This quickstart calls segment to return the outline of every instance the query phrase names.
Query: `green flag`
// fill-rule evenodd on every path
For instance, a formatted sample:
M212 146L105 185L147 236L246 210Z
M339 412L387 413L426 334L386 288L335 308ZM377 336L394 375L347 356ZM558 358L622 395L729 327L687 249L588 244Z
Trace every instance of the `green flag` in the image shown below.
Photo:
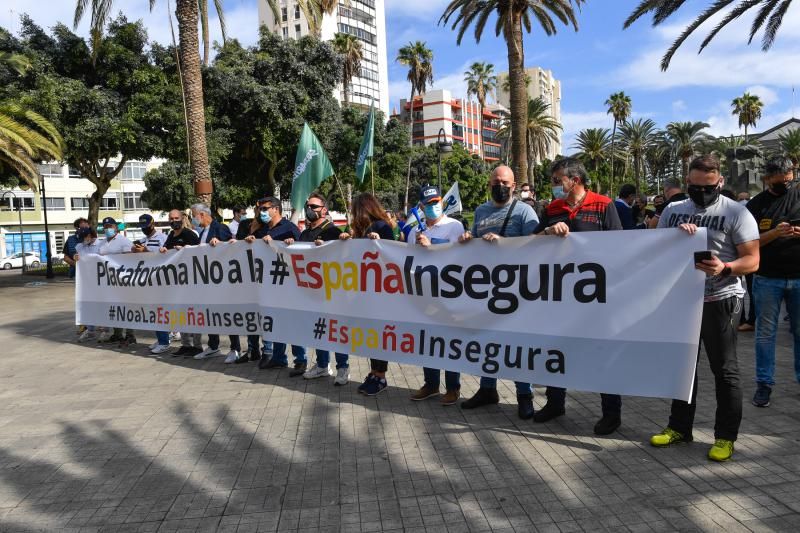
M325 179L334 174L334 170L326 154L322 145L307 123L305 123L298 148L293 176L291 199L292 207L296 210L302 209L308 197L321 183Z
M356 176L359 184L363 183L367 172L371 171L372 161L374 150L374 101L373 99L370 109L369 117L366 125L361 146L359 152L356 164Z

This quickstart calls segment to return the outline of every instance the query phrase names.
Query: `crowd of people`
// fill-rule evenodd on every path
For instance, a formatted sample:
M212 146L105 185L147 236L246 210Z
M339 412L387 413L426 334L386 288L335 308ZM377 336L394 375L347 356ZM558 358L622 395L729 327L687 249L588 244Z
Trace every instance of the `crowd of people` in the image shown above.
M256 201L254 217L246 219L246 207L234 208L234 219L227 225L218 221L204 203L191 206L191 216L178 209L169 212L169 233L158 231L151 216L143 214L138 223L145 237L134 242L119 233L114 218L102 219L104 241L84 219L76 221L76 234L65 245L66 261L73 266L85 254L166 253L188 246L264 241L320 243L348 239L399 239L411 246L428 246L481 239L488 242L533 235L569 238L570 233L665 228L677 228L690 235L705 226L708 237L708 254L695 260L695 267L706 275L700 339L714 377L716 396L715 441L707 456L721 462L732 456L742 417L742 390L736 349L738 332L755 330L756 389L752 402L759 407L768 407L775 380L775 350L781 303L786 303L794 345L795 377L800 382L800 188L793 187L794 167L790 159L773 158L766 164L763 191L750 200L748 192L735 196L725 188L718 159L703 155L690 162L685 191L678 180L667 180L661 193L650 201L632 185L624 184L615 200L594 191L582 162L571 157L556 161L551 168L551 202L539 201L528 183L517 187L513 171L505 165L493 169L488 185L491 199L477 208L470 227L444 213L441 190L429 184L420 189L418 209L424 213L424 223L411 224L404 212L389 213L371 193L360 194L352 201L349 225L343 230L331 222L327 198L314 192L304 205L305 226L302 231L283 214L280 199L268 196ZM256 362L262 370L289 368L287 345L249 334L245 351L238 336L231 334L225 364ZM333 385L342 386L350 381L348 353L335 353L335 373L330 367L330 352L316 349L316 361L310 364L306 347L292 345L290 376L314 379L334 376ZM210 335L204 348L200 334L160 331L149 352L204 359L220 354L220 335ZM567 394L564 388L547 387L544 407L534 410L532 383L516 382L518 417L543 423L565 415ZM696 375L691 402L673 400L667 426L649 441L657 448L691 440L696 407L697 381ZM461 397L460 373L445 370L443 396L439 369L423 368L424 385L409 398L415 402L437 397L442 405L455 405ZM609 435L622 424L622 397L614 394L601 394L601 417L593 428L597 435ZM370 371L357 390L370 397L387 389L388 362L370 358ZM478 390L461 404L462 409L475 409L500 402L495 379L482 376ZM128 345L135 342L134 332L120 329L98 333L89 325L79 338ZM748 290L752 306L743 311L743 299ZM180 337L180 348L171 352L171 340Z

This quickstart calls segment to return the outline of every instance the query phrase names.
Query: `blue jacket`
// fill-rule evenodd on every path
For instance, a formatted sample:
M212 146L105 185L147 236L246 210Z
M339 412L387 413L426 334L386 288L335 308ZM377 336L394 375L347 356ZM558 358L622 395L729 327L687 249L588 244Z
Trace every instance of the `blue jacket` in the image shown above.
M214 238L216 238L221 241L227 241L231 239L232 235L227 225L221 223L215 220L213 220L208 228L207 228L203 237L203 243L207 243Z
M635 225L633 217L632 208L626 204L623 200L617 198L614 202L622 227L622 229L627 230L635 229Z

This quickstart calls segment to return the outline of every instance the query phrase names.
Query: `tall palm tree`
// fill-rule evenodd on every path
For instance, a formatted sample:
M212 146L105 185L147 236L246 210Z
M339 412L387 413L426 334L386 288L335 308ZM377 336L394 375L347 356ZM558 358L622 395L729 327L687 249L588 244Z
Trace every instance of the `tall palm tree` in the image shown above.
M490 63L474 62L464 74L464 79L467 84L467 95L474 95L478 101L480 109L480 115L481 133L479 137L479 151L482 157L484 156L483 151L483 137L482 133L483 129L483 115L486 104L486 98L488 93L492 93L496 88L497 84L497 79L493 71L494 65Z
M791 4L793 0L740 0L739 4L725 14L719 23L713 28L700 45L699 52L703 50L723 28L753 8L760 7L752 23L748 41L749 45L763 26L762 47L763 52L769 50L773 44L777 33L782 24L783 18ZM657 26L666 21L685 4L687 0L642 0L625 21L624 28L628 28L641 17L649 13L653 14L652 25ZM663 57L661 63L661 69L666 71L674 54L693 32L705 22L723 11L733 4L737 0L713 0L709 6L698 15L696 19L687 26L682 33L673 43Z
M210 61L210 36L208 0L199 0L201 30L203 37L203 62L204 66L208 66ZM223 43L227 41L227 36L226 25L224 15L223 0L214 0L215 9L218 15L223 41Z
M711 138L708 134L702 131L711 126L707 123L703 122L672 122L667 125L666 129L668 138L673 146L674 153L681 161L683 178L687 177L689 164L691 160L703 147L707 145Z
M546 159L552 146L558 143L562 125L551 115L550 105L541 98L541 97L529 99L527 109L528 122L526 126L527 166L528 170L527 181L535 188L535 175L534 170L536 164ZM506 120L499 130L497 136L506 137L510 135L513 142L513 133L514 121L513 117Z
M611 140L612 144L611 151L611 171L610 184L613 191L615 175L615 162L616 150L615 145L617 138L617 129L619 125L627 121L631 114L632 110L632 103L631 98L624 93L624 91L620 91L609 96L605 103L607 107L607 113L613 116L614 121Z
M14 173L24 182L34 190L38 190L39 174L37 162L43 160L61 160L63 141L55 127L41 115L16 102L8 101L0 101L0 173L7 171ZM32 64L23 55L3 53L0 56L0 64L21 74L28 70Z
M662 177L670 167L672 160L671 155L672 151L672 147L668 139L666 131L660 130L654 134L653 141L646 151L644 159L650 175L655 182L657 194L662 192Z
M655 142L656 138L657 128L655 122L650 119L637 119L622 124L619 129L619 140L622 148L632 160L637 191L641 193L641 177L645 169L645 155Z
M531 32L533 18L547 36L557 33L556 20L578 31L578 24L575 15L575 6L579 7L586 0L451 0L439 20L439 24L447 24L453 19L452 30L458 29L456 42L460 45L466 31L474 24L474 35L476 42L480 41L487 22L496 15L495 32L497 36L502 34L507 46L507 52L510 89L510 107L512 126L512 154L514 171L517 176L527 176L528 151L526 130L529 121L527 116L528 96L524 81L525 67L524 62L523 31Z
M342 91L344 104L346 107L350 101L348 96L351 80L359 72L363 55L363 50L361 42L353 35L342 33L338 33L334 36L333 45L336 52L343 57L342 81L343 89Z
M739 127L744 127L745 144L748 140L747 129L750 126L755 127L757 122L761 118L763 105L764 105L759 96L745 92L742 96L734 98L731 104L732 108L732 114L738 116Z
M800 129L794 129L779 135L779 139L781 148L786 157L790 158L794 164L794 170L795 178L797 178L798 170L798 165L800 165Z
M577 157L583 161L589 169L597 173L601 165L608 157L611 151L612 141L608 128L588 128L578 132L573 147L578 150Z

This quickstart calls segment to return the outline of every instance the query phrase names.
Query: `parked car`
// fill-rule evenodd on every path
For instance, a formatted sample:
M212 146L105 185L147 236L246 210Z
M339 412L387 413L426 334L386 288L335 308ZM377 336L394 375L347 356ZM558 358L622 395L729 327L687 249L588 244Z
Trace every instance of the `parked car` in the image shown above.
M15 268L22 268L23 264L22 259L22 253L20 252L10 256L0 259L0 264L4 270ZM35 252L25 252L25 259L27 267L36 268L40 266L40 258Z

